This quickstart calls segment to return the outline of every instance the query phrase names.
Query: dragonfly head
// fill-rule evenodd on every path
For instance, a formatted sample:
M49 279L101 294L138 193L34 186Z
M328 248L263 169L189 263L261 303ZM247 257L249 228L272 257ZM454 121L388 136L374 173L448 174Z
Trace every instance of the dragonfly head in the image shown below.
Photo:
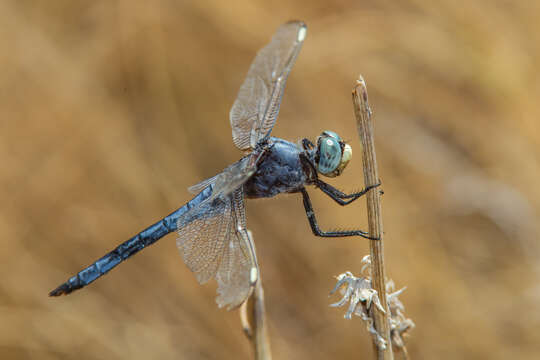
M342 140L336 132L325 130L317 139L317 144L315 160L317 171L321 174L328 177L335 177L340 175L348 164L352 157L352 148Z

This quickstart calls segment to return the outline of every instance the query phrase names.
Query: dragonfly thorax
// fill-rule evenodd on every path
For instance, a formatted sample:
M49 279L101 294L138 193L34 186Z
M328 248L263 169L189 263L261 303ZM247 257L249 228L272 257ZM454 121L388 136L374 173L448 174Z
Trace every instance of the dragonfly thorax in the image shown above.
M352 148L341 139L336 132L325 130L317 139L317 145L315 157L315 165L319 173L328 177L335 177L340 175L348 164L352 157Z

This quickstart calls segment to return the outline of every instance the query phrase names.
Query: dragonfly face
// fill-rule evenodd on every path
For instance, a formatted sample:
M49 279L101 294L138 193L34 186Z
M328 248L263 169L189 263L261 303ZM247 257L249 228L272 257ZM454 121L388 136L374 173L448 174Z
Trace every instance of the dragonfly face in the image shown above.
M348 164L352 157L352 148L341 139L337 133L327 130L320 135L317 140L317 146L315 160L317 172L328 177L335 177L340 175Z

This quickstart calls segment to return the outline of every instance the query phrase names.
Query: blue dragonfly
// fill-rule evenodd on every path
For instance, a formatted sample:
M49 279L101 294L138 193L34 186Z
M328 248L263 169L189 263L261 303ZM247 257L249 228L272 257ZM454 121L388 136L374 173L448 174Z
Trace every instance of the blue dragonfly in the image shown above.
M373 187L368 187L358 193L346 194L319 179L319 175L334 177L341 174L352 157L352 149L333 131L324 131L314 143L305 138L297 144L270 136L278 115L287 77L294 64L306 36L307 28L302 21L291 21L280 26L270 42L258 52L248 72L230 112L233 142L246 155L217 175L189 188L196 196L180 208L134 236L50 292L50 296L69 294L93 282L127 259L171 232L178 232L177 245L186 264L201 284L216 278L218 285L217 305L232 309L242 304L250 295L258 279L259 270L253 243L247 233L244 199L267 198L282 193L300 193L312 231L316 236L327 237L359 236L372 239L366 232L360 230L338 231L322 231L319 227L305 185L314 185L341 205L346 205L359 198Z

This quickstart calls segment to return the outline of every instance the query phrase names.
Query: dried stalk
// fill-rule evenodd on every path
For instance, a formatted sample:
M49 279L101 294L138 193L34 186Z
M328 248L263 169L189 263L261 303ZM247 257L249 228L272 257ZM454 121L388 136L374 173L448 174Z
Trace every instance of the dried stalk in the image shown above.
M240 316L242 325L244 332L254 347L255 360L272 360L266 323L266 316L264 298L264 294L260 272L259 269L257 282L254 290L251 296L242 305L240 309ZM248 230L249 241L254 244L251 232Z
M380 199L381 196L380 191L369 191L367 195L368 225L370 237L379 238L379 240L370 240L372 286L377 292L381 305L385 312L379 311L372 307L371 314L374 321L375 330L385 341L388 346L379 346L374 341L374 347L377 354L377 359L384 360L393 359L393 355L390 334L390 310L388 306L385 279L383 248L383 229ZM371 186L379 183L379 179L375 152L373 130L373 124L371 118L372 113L368 103L368 98L366 86L364 79L360 76L356 83L352 93L354 108L359 136L363 147L363 160L364 182L365 186Z

